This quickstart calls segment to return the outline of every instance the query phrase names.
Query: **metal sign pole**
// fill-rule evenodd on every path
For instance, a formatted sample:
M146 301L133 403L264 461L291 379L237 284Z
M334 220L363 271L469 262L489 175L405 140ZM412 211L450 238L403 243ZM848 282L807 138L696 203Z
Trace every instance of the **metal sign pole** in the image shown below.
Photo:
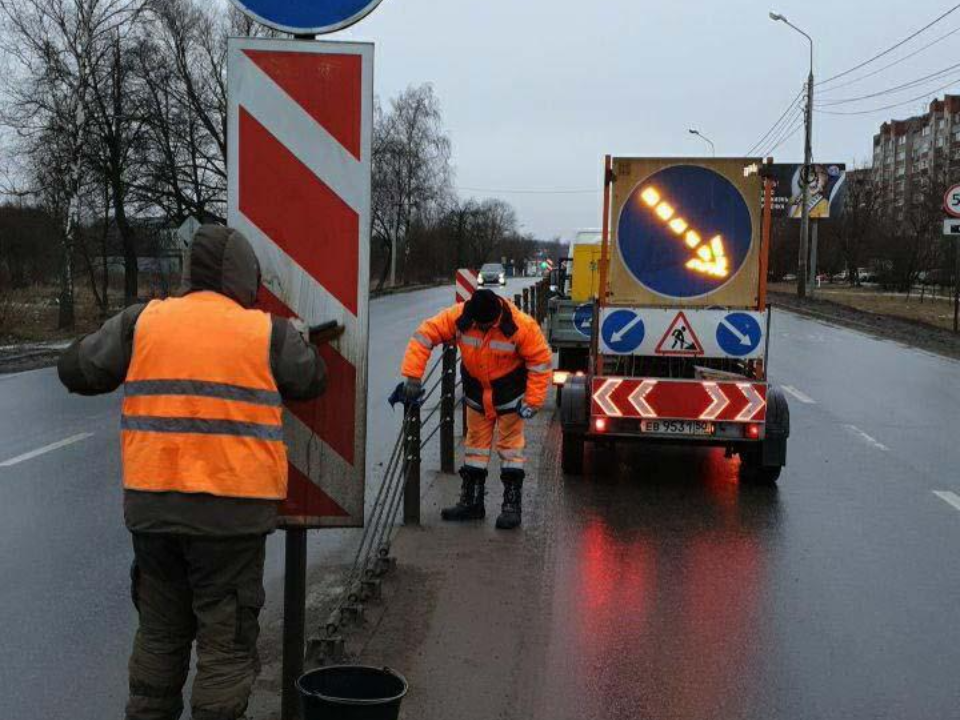
M954 239L955 255L954 284L954 306L953 329L954 333L960 332L960 237Z
M283 619L282 659L282 683L281 716L282 720L297 720L300 716L299 701L296 682L303 672L305 637L306 568L307 562L307 537L305 528L287 528L285 538L284 614Z

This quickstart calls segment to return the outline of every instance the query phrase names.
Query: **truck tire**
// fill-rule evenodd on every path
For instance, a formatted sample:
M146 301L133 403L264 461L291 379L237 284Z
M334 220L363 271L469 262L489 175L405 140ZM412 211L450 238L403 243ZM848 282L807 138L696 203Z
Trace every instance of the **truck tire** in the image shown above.
M571 475L582 475L584 464L584 451L585 441L582 434L566 431L562 433L561 446L561 466L564 473Z
M763 460L760 448L752 448L740 452L740 478L745 484L767 486L775 485L780 477L782 466L776 465L762 465Z

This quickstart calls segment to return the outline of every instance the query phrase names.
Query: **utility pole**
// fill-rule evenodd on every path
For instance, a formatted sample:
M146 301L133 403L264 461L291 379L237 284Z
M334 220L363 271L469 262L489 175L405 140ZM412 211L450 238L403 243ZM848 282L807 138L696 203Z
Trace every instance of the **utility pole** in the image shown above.
M799 257L797 279L797 295L801 298L806 297L807 289L808 264L810 243L809 190L812 173L812 136L814 85L814 50L812 37L790 22L781 14L770 11L769 16L772 21L782 22L806 38L809 44L809 71L807 83L807 96L805 120L805 134L804 165L801 171L801 179L802 201Z

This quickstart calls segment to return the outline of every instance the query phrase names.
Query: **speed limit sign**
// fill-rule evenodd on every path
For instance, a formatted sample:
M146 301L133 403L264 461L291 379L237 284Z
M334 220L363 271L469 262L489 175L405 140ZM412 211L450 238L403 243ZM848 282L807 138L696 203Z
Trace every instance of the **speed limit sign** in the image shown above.
M953 217L960 218L960 182L950 187L947 191L944 198L944 208L947 213Z

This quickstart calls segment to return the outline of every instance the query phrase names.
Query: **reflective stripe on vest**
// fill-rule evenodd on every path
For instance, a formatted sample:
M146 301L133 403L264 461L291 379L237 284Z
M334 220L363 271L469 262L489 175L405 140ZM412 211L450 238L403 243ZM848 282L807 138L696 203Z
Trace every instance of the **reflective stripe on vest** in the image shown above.
M281 398L270 368L271 319L266 313L246 309L217 293L201 292L178 298L151 302L138 319L135 332L133 355L127 378L121 423L125 488L139 491L201 493L227 497L279 500L286 496L287 462L283 433Z

